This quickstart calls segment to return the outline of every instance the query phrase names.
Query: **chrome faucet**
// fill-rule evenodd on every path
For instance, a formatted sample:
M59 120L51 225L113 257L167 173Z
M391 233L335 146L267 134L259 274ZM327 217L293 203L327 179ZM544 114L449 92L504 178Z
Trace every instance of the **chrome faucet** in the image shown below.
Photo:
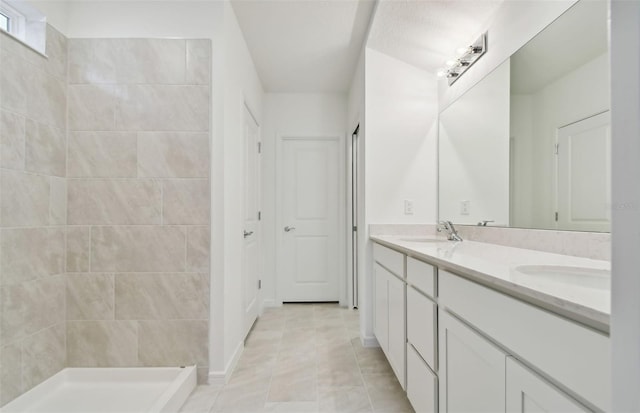
M438 232L446 232L447 236L448 241L462 241L462 239L457 232L451 221L439 221L436 228Z

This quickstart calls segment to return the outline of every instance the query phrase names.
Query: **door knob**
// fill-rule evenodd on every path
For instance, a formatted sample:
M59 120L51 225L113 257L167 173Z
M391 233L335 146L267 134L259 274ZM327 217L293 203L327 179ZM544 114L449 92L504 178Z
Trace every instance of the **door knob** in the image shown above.
M252 235L253 233L253 231L247 231L245 230L243 234L244 236L244 238L246 238Z
M292 226L286 226L284 229L285 232L289 232L295 230L296 228Z

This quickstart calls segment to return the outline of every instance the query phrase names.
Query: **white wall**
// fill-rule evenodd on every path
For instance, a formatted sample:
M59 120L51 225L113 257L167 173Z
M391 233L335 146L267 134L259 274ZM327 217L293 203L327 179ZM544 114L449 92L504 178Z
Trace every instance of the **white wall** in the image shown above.
M483 220L495 221L492 225L509 226L509 154L510 64L509 60L502 64L440 114L439 143L439 217L457 223L474 225ZM461 201L469 202L466 215L461 212Z
M434 222L436 218L436 145L437 109L435 76L413 66L372 49L366 49L366 128L366 211L368 223L403 223ZM412 215L404 215L404 199L413 200L414 210Z
M619 80L612 83L612 127L613 203L612 304L611 327L612 338L613 402L612 412L640 412L640 317L640 256L640 246L640 187L637 181L640 174L640 91L640 18L640 1L611 1L611 78Z
M283 229L275 227L277 222L276 197L276 161L277 137L284 135L313 136L339 136L344 139L347 134L347 94L300 94L266 93L264 97L264 111L263 122L261 126L263 147L262 164L262 231L263 271L262 278L263 282L262 297L265 306L279 305L276 281L276 271L277 233ZM346 211L346 204L342 206Z
M243 347L243 320L241 276L242 268L242 218L241 214L243 159L243 119L245 103L260 122L262 114L263 89L236 18L229 1L212 0L208 1L106 1L71 1L67 2L45 1L33 3L49 16L49 22L71 38L206 38L212 40L212 78L211 199L211 272L210 379L218 380L228 373Z
M437 212L437 86L435 76L413 66L367 47L365 54L365 132L362 150L364 172L361 176L364 189L364 223L359 225L361 241L360 291L361 337L365 345L371 345L376 342L373 337L372 300L372 274L371 243L368 239L368 225L374 223L435 223ZM414 215L404 215L404 199L412 200L414 204Z

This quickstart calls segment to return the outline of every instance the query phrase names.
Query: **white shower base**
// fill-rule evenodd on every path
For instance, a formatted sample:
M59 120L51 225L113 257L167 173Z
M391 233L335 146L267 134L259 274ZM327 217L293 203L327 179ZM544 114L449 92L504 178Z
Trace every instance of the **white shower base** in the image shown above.
M0 412L5 413L130 413L176 413L196 386L196 366L190 366L183 368L66 368L3 407Z

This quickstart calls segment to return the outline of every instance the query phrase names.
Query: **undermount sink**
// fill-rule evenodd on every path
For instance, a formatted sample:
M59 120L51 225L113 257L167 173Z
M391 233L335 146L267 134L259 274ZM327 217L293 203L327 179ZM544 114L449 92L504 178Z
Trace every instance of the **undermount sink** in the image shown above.
M588 288L606 290L610 290L611 275L610 270L584 267L555 265L522 265L514 268L516 273L525 276L533 278L540 281L575 285Z
M398 240L406 242L429 243L442 242L445 240L436 238L415 237L407 237L405 238L401 238Z

